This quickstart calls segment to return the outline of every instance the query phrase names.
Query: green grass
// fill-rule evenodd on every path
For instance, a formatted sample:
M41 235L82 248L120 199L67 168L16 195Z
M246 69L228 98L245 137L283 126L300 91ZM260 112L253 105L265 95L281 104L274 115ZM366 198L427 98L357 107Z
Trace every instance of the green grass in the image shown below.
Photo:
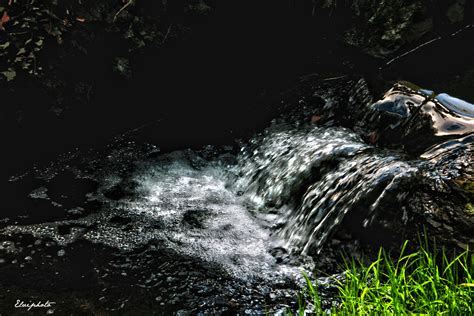
M339 292L339 304L332 309L331 313L344 315L393 314L401 315L410 314L419 314L474 315L474 255L468 251L457 254L448 255L444 249L438 250L434 247L428 247L428 242L421 243L417 251L411 253L407 253L408 242L405 242L398 257L393 259L385 250L380 249L377 259L369 265L353 259L346 259L345 263L346 277L345 281L337 281ZM299 295L299 309L296 315L303 315L308 299L314 306L314 312L322 314L321 303L316 286L312 284L305 274L307 282L307 289Z

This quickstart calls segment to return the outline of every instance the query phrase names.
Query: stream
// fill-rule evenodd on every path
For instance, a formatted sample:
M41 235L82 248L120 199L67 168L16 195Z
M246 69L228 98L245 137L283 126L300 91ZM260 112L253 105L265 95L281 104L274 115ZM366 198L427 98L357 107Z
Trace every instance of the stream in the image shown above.
M347 245L356 241L357 230L370 232L372 227L391 229L388 219L398 228L427 212L416 206L420 183L431 182L436 189L471 168L473 104L444 95L434 102L424 90L411 95L392 92L371 108L382 113L396 114L398 122L390 121L391 132L403 127L403 133L393 133L390 140L380 137L380 145L370 141L360 129L335 123L331 116L319 118L319 111L330 112L337 107L336 100L326 97L323 108L313 107L308 112L318 114L316 119L307 116L308 108L301 110L304 120L276 119L266 130L247 141L223 146L163 152L155 145L141 143L133 139L133 133L119 136L103 150L77 151L65 154L48 167L35 169L10 179L11 192L22 196L23 205L12 204L6 218L0 219L0 271L3 275L2 286L7 290L0 299L2 310L8 310L16 299L51 301L56 303L47 313L63 314L79 310L87 314L101 312L198 315L221 313L244 314L282 313L296 304L296 293L304 284L302 270L318 280L327 304L332 302L333 285L312 271L329 256L328 248L341 249L340 231L348 232ZM434 133L419 156L420 146L398 146L415 128L404 120L417 110L416 102L440 115L432 120L450 132ZM371 124L387 127L385 114L378 121L364 111L362 121L370 119ZM347 231L347 221L356 228ZM378 127L378 134L387 135ZM447 126L451 121L457 128Z

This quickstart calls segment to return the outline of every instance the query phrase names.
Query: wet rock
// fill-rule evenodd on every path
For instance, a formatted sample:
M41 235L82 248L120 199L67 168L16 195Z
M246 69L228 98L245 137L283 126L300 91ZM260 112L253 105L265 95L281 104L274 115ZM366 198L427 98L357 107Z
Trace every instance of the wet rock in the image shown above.
M409 83L400 82L395 84L384 96L381 100L368 107L359 125L361 131L364 127L367 131L366 138L371 140L371 133L376 133L377 139L373 142L385 147L402 148L411 153L420 154L431 146L451 138L459 137L474 132L474 105L446 94L436 94L431 91L424 90Z
M373 96L366 80L359 76L344 76L334 80L326 81L317 79L303 78L295 88L285 94L281 103L282 118L276 122L281 120L287 123L294 124L300 124L310 122L316 125L325 127L338 126L353 128L357 122L366 110L369 105L373 103Z

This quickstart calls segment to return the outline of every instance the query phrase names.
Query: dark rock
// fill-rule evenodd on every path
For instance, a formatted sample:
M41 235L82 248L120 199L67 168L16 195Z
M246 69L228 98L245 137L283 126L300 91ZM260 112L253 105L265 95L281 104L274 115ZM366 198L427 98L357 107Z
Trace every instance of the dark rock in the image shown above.
M354 1L351 8L356 20L356 24L346 31L345 40L348 43L359 47L369 54L378 57L384 57L398 50L403 46L409 43L419 39L433 28L433 22L431 17L427 13L427 8L423 5L423 1L414 1L408 4L404 1Z
M311 122L321 126L341 126L353 128L361 115L373 101L373 97L366 80L359 76L344 76L335 80L326 81L317 79L304 79L293 89L284 95L280 107L283 113L282 120L291 123Z
M436 37L435 31L439 32L449 32L453 27L469 23L470 15L466 11L470 12L472 8L468 1L461 0L435 1L417 0L408 2L400 0L388 1L360 0L354 1L344 1L328 0L315 3L314 9L317 16L328 14L333 15L332 19L341 21L343 35L341 40L360 49L371 56L382 58L389 56L406 47L423 40L428 33Z
M474 105L468 103L445 94L435 94L431 91L424 90L409 83L400 82L394 85L392 89L387 92L382 99L370 106L359 124L360 130L364 128L370 132L365 136L368 140L374 132L378 138L372 142L386 147L403 148L410 153L420 154L431 146L451 138L456 138L474 132Z

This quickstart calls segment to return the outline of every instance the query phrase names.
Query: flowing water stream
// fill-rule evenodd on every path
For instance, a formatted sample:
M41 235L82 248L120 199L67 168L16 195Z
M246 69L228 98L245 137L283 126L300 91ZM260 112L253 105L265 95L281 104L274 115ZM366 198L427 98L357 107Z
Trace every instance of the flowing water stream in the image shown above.
M2 262L21 270L52 262L52 273L60 260L74 252L75 246L84 242L102 247L105 263L90 254L81 259L93 263L97 297L88 299L98 309L130 311L136 307L136 296L151 297L159 304L156 311L208 312L239 311L246 313L260 313L267 309L275 311L294 301L294 291L302 281L301 270L311 273L314 267L311 255L316 255L349 213L358 213L361 222L353 225L367 227L389 205L403 204L409 194L410 186L430 163L435 180L438 170L434 167L443 153L468 146L471 154L472 136L433 149L423 158L408 158L401 151L380 149L366 142L355 131L340 127L324 127L313 124L275 123L260 135L253 138L238 151L232 148L209 148L198 151L186 150L160 154L155 146L142 146L125 140L112 145L106 153L75 155L44 170L36 171L33 176L45 183L29 191L29 199L42 204L41 212L56 209L62 209L65 214L56 218L26 221L6 219L0 232L3 241L2 248L8 254ZM95 188L84 192L84 201L75 205L67 205L67 194L58 195L47 185L63 173L70 173L75 181L90 181L97 184ZM31 236L28 242L15 242L15 236ZM12 179L12 183L24 181L25 176ZM400 219L406 221L406 214L401 210ZM87 210L95 204L95 211Z

